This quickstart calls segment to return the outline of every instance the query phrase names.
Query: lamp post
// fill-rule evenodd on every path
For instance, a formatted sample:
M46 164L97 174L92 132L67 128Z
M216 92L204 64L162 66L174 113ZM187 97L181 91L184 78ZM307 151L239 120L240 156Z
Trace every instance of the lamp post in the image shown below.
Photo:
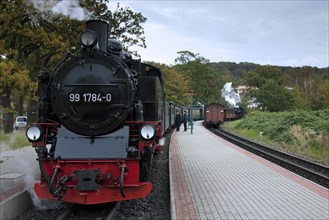
M193 134L193 116L192 112L193 108L193 98L191 95L190 100L190 119L189 117L191 128L191 134Z

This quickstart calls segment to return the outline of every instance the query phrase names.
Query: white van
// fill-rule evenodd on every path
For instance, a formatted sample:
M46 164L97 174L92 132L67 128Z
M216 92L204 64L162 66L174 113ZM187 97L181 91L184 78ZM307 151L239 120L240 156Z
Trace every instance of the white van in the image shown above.
M16 117L16 119L14 125L14 129L16 130L26 128L27 124L27 117L25 116L20 116Z

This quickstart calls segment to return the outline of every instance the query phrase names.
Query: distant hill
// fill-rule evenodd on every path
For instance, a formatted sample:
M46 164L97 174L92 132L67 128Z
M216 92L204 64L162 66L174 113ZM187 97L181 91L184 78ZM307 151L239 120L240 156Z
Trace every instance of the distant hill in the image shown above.
M236 82L236 81L240 81L246 73L255 70L257 67L262 65L253 63L246 62L242 62L238 63L232 62L212 62L211 64L220 72L227 76L225 77L229 79L230 79ZM311 69L314 74L319 76L321 78L329 78L329 67L325 68L309 67L307 67ZM278 66L275 66L281 69L283 73L287 73L292 69L304 68L302 67Z

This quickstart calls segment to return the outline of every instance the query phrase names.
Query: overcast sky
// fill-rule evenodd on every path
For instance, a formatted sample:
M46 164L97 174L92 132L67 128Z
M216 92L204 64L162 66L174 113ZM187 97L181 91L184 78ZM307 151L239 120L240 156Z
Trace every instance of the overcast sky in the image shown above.
M121 6L127 6L136 12L141 12L148 20L143 26L145 33L147 49L138 47L134 48L140 54L143 61L154 61L167 64L173 64L178 51L186 50L197 53L213 62L227 61L236 62L250 62L260 64L265 64L285 66L307 66L328 67L329 35L329 0L284 0L278 1L274 0L234 1L203 1L199 0L189 1L185 0L179 1L124 1L111 1L111 4L119 2Z

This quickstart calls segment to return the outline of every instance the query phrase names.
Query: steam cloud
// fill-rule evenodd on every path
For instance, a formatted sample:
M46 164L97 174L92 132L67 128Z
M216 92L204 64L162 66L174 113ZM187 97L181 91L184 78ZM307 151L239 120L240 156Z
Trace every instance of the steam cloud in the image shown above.
M38 167L36 163L31 165L31 161L27 161L28 159L24 157L20 156L19 155L19 159L16 161L19 163L22 170L21 170L24 174L24 181L26 186L25 189L30 195L32 201L34 206L39 210L50 210L58 208L60 206L61 202L52 200L46 200L38 198L35 192L33 187L35 182L38 182L40 174L39 170L35 169L32 168L37 167Z
M238 104L241 100L240 95L234 91L234 88L232 88L232 82L226 82L224 86L222 90L221 89L222 95L222 96L231 106L232 107L238 107Z
M46 13L51 12L54 14L61 14L65 16L69 16L72 19L82 20L86 20L90 19L90 15L86 9L82 8L79 4L79 0L47 0L49 1L43 0L28 0L34 7L42 12Z
M159 144L162 146L164 146L166 138L162 138L159 140Z

